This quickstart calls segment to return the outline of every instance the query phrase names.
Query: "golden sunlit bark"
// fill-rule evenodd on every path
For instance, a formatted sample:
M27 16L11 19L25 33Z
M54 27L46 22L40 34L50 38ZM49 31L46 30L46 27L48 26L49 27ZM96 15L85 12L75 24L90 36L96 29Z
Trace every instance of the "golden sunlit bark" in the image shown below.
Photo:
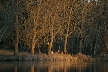
M52 19L52 25L51 23L50 33L51 41L49 43L48 50L48 54L52 53L51 52L51 49L53 44L54 34L53 29L54 31L54 27L53 27L55 19L55 15Z
M67 42L69 34L70 23L71 19L72 9L71 7L68 17L69 16L68 22L66 30L65 38L64 43L64 52L66 55L67 49ZM65 13L65 8L66 4L64 2L64 11ZM65 2L66 2L66 1L65 0Z
M66 32L64 43L64 49L65 55L67 51L66 48L67 42L68 32L67 30ZM62 23L65 23L65 13L66 9L65 11L66 7L66 0L64 0L64 21L63 19L64 22ZM68 25L67 29L68 29L69 25Z
M38 18L40 10L41 4L41 0L40 1L38 8L37 15L35 13L37 12L33 10L32 12L33 14L33 19L34 23L33 32L32 44L31 49L31 54L34 54L34 51L36 43L36 29L38 21Z
M53 43L53 37L54 39L53 32L53 24L51 27L50 37L51 35L51 41L49 43L48 50L48 54L52 53L51 52L51 50Z
M34 52L36 41L36 30L34 30L34 32L32 42L31 53L32 54L34 54ZM35 29L35 28L34 27L34 29Z

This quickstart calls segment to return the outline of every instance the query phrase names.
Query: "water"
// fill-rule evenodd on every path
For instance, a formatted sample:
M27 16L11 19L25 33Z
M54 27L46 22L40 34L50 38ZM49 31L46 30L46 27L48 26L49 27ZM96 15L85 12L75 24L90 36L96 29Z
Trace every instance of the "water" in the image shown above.
M108 72L108 63L106 62L91 63L77 63L63 62L37 62L33 61L35 62L31 61L24 61L26 62L23 61L21 62L0 62L0 72Z

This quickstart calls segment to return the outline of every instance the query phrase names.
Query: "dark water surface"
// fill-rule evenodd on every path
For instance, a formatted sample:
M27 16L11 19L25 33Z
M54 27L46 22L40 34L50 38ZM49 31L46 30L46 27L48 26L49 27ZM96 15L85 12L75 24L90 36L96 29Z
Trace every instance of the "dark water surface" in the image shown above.
M77 63L63 62L42 62L28 61L23 61L21 62L0 62L0 72L108 72L108 62L104 62L90 63Z

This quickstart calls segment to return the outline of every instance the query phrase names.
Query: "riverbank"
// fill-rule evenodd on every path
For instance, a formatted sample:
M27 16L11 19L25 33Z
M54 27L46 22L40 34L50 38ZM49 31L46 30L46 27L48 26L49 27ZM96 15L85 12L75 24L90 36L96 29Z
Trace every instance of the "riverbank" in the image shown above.
M92 57L84 55L84 54L79 53L75 55L65 54L56 53L52 54L36 54L32 55L29 53L21 53L17 55L0 55L0 61L66 61L77 62L81 62L92 61L93 60Z
M50 54L45 54L39 53L41 54L36 54L32 55L31 53L23 52L19 52L19 54L18 55L14 55L14 51L12 51L0 49L0 61L65 61L78 62L82 62L93 61L94 60L91 56L87 55L86 55L79 53L75 55L66 54L60 53L56 53L58 52Z
M102 53L100 54L95 57L96 61L101 62L99 61L108 62L108 54L106 53Z

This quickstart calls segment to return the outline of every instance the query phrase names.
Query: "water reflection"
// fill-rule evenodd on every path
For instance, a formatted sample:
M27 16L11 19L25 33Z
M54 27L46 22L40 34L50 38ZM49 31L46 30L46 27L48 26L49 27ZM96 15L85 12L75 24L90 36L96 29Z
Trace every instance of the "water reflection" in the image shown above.
M33 61L35 62L31 61L22 62L24 61L20 62L0 62L0 72L108 72L108 68L107 70L108 66L108 63L107 62L93 63L77 63L63 62L37 62Z

